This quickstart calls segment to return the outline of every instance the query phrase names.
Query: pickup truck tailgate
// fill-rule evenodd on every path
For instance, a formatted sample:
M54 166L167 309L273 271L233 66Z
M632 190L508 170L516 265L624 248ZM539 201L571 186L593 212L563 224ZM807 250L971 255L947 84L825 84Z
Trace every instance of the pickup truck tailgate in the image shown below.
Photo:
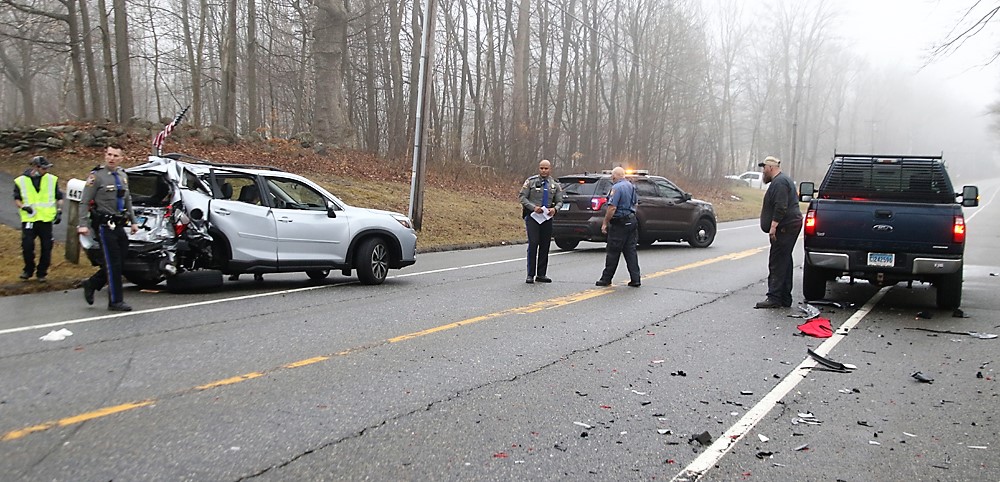
M860 203L850 200L824 200L815 205L815 235L808 240L810 249L855 250L872 250L909 253L962 254L964 245L953 240L954 217L962 214L957 205L867 201Z

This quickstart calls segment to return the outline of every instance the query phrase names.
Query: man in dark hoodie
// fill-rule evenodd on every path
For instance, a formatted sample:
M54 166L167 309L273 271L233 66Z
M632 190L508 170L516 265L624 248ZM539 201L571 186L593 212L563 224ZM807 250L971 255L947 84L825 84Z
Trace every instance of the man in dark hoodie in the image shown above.
M770 184L764 197L760 217L760 226L763 232L768 233L770 241L768 287L766 299L755 304L756 309L767 308L790 307L792 303L793 262L792 252L802 226L802 217L796 194L796 187L792 179L781 171L779 159L769 156L757 166L763 167L763 183Z

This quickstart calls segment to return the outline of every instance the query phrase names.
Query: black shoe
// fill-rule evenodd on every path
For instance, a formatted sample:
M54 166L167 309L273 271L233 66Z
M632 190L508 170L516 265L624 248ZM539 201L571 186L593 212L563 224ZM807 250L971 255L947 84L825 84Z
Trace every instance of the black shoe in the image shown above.
M632 287L636 287L636 288L641 286L641 282L637 281L630 281L627 285L627 286Z
M533 284L534 282L534 278L531 276L527 276L525 283L529 284Z
M596 286L603 287L609 286L611 285L611 281L599 280L595 283Z
M31 274L26 272L22 272L19 276L20 279L23 280L28 280L31 276Z
M132 307L124 302L119 302L115 303L108 304L108 311L120 311L125 312L132 311Z
M535 281L539 282L540 283L551 283L552 281L549 277L542 275L540 275L535 277Z
M91 285L89 279L82 282L84 298L88 305L94 305L94 297L95 289Z
M757 302L754 307L756 309L768 309L781 307L781 304L770 299L766 299L763 301Z

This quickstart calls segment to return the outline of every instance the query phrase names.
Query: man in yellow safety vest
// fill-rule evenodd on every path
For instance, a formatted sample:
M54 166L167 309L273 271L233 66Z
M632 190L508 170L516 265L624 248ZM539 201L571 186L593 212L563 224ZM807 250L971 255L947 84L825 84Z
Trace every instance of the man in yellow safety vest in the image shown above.
M58 178L47 171L53 166L44 156L35 156L30 163L30 168L14 180L14 200L19 212L22 229L22 250L24 266L20 279L25 280L36 274L38 281L45 282L51 260L51 252L53 243L52 226L60 223L63 194L58 185ZM37 265L35 261L35 238L39 239L41 251Z

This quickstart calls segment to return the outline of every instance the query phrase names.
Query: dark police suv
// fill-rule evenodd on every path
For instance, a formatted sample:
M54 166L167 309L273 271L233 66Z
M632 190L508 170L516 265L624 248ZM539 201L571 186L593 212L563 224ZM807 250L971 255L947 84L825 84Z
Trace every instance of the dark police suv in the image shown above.
M713 207L710 203L696 199L664 177L649 175L647 171L627 171L626 178L634 184L639 198L637 213L639 224L639 246L648 246L657 241L687 241L691 246L704 248L712 244L716 234L716 217ZM601 226L606 210L606 205L612 184L610 170L600 173L588 173L563 176L558 178L564 190L563 204L559 213L553 219L553 235L556 245L563 250L574 250L581 241L606 242L606 236L601 231Z

